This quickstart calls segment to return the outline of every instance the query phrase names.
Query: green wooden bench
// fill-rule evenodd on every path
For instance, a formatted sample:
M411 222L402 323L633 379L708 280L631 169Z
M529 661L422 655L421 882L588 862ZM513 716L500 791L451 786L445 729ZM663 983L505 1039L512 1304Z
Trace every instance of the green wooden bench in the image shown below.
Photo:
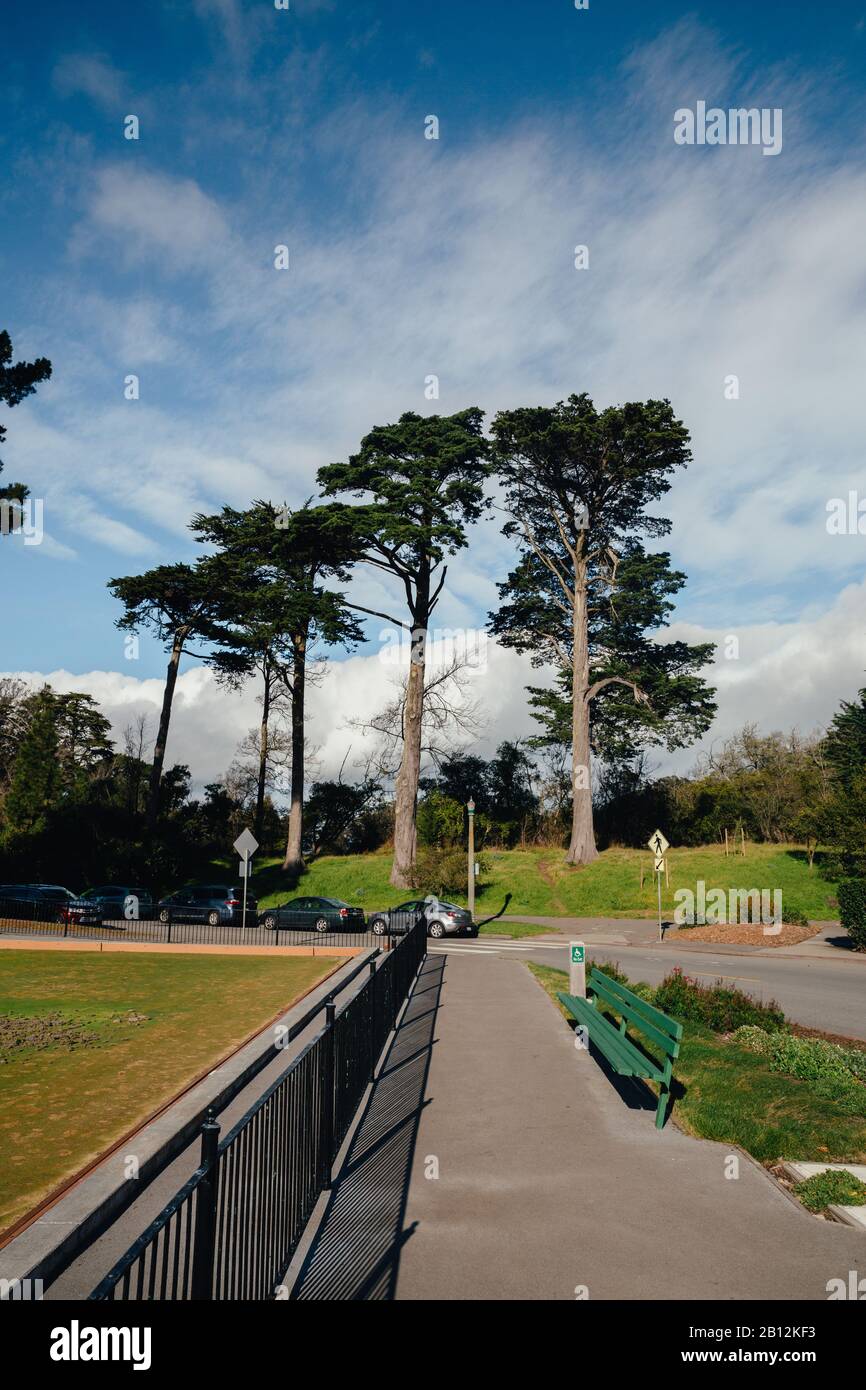
M587 993L595 997L586 999L560 992L557 997L580 1024L586 1027L591 1041L601 1051L617 1074L651 1079L659 1083L660 1089L655 1123L657 1128L663 1128L672 1077L672 1062L679 1054L683 1026L609 976L593 968L587 983ZM661 1065L639 1048L626 1034L629 1023L640 1032L644 1038L665 1056ZM607 1018L597 1004L597 999L621 1015L619 1027Z

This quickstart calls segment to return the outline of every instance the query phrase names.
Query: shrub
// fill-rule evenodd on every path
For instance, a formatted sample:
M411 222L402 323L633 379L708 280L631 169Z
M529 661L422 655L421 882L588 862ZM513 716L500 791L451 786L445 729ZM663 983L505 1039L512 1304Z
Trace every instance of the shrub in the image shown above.
M701 1023L716 1032L731 1032L745 1025L752 1024L770 1030L784 1028L784 1014L776 1002L763 1003L733 987L723 986L720 982L712 986L703 986L686 976L676 967L662 982L655 992L655 1002L658 1007L681 1018Z
M782 915L782 919L785 924L804 927L809 927L810 924L808 916L803 910L796 906L791 906L786 904L783 908Z
M866 1184L846 1170L829 1169L814 1175L794 1186L794 1191L802 1203L812 1212L823 1212L830 1204L850 1206L866 1204Z
M846 879L839 884L837 892L842 926L848 931L854 950L866 952L866 879L862 878Z
M434 893L440 896L457 895L465 896L467 889L467 855L463 849L451 849L429 846L419 850L416 863L415 880L417 890L422 893ZM476 855L480 873L487 872L488 865L483 855ZM476 881L476 894L481 892L480 886Z
M808 1082L815 1094L836 1102L846 1114L866 1114L866 1086L858 1077L864 1075L866 1057L856 1049L847 1049L824 1039L808 1038L785 1032L770 1033L759 1027L745 1026L736 1031L735 1040L750 1050L766 1057L771 1069Z

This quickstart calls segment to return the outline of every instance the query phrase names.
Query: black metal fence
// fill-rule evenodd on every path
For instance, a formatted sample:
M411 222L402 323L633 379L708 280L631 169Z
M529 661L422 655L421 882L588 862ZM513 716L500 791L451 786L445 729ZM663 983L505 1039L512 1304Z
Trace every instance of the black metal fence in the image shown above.
M275 1297L321 1192L330 1185L332 1166L362 1100L384 1046L426 953L426 930L421 923L397 940L394 948L371 961L366 982L338 1013L334 1001L327 1002L325 1026L220 1142L218 1122L211 1116L203 1125L199 1168L90 1295L93 1300L263 1300Z
M383 936L368 929L341 931L337 926L321 933L309 928L278 927L272 931L255 922L245 927L229 924L211 926L206 923L163 922L155 918L120 919L86 924L69 919L61 907L45 903L0 899L0 934L44 939L109 940L146 942L159 944L257 946L288 946L324 944L364 948L382 944ZM391 911L388 935L404 935L418 920L416 913L398 913Z

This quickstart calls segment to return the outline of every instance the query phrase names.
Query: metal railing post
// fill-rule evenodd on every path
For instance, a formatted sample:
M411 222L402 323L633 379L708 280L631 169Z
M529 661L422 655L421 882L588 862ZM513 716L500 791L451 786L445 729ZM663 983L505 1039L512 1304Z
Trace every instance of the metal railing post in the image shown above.
M377 1000L377 978L376 961L375 956L370 962L370 971L368 987L370 991L370 1015L371 1019L370 1034L370 1081L374 1081L377 1056L376 1051L376 1039L378 1035L376 1006Z
M335 1129L335 1029L336 1005L333 999L329 999L325 1004L326 1025L322 1043L323 1047L323 1091L322 1140L324 1156L323 1190L329 1190L331 1186L331 1177L334 1154L333 1150Z
M197 1188L191 1295L194 1300L210 1301L213 1297L213 1277L215 1250L218 1173L217 1162L218 1142L220 1127L210 1107L201 1131L201 1149L200 1166L207 1166L207 1172Z

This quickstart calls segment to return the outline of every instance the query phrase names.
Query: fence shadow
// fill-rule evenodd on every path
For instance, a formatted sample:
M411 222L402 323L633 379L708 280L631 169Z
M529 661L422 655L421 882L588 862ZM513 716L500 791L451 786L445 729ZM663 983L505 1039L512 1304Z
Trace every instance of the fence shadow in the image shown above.
M423 1111L437 1016L447 955L426 958L400 1025L391 1044L337 1178L320 1225L302 1265L290 1295L293 1300L339 1300L386 1301L394 1299L401 1251L412 1230L403 1227L420 1117Z

